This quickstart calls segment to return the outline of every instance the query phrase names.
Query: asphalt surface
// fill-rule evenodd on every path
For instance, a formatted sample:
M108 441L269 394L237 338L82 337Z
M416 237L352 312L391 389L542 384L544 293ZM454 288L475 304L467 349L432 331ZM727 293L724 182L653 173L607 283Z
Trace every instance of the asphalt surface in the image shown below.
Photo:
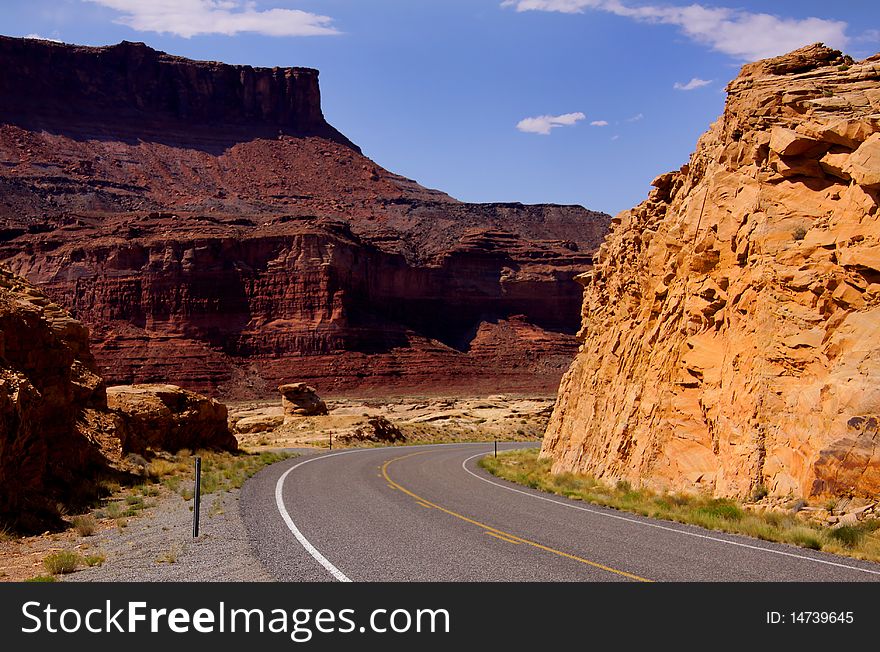
M293 459L264 469L244 486L239 502L254 552L271 575L282 581L854 581L880 581L880 565L629 514L534 491L493 477L477 467L477 459L492 450L491 444L456 444L450 445L348 450ZM505 443L499 450L523 446Z

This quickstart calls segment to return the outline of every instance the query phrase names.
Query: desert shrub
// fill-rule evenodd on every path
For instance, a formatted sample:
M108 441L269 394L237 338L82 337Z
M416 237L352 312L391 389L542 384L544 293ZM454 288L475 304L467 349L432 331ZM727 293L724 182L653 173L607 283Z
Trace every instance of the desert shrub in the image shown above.
M698 513L728 521L737 521L743 518L743 510L732 501L725 499L712 499L696 510Z
M71 521L74 528L80 536L85 537L93 535L97 529L97 522L94 516L89 514L72 517Z
M89 567L101 566L104 562L106 558L102 553L96 553L98 554L89 555L85 556L83 560L85 564Z
M845 525L830 531L829 536L836 541L848 548L854 548L860 543L865 534L865 530L858 526L853 526Z
M68 550L64 550L48 555L43 561L43 566L51 575L73 573L83 560L77 553Z

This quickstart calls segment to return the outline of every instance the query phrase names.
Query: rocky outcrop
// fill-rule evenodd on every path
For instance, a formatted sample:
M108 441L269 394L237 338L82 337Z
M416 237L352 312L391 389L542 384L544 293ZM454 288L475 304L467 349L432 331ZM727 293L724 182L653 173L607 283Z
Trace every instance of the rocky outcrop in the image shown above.
M235 451L238 446L228 427L226 406L173 386L105 387L89 348L88 329L30 283L0 267L0 526L25 531L41 530L58 522L60 507L82 508L98 498L101 477L120 479L139 470L126 458L128 453L146 454L149 449L212 448Z
M122 446L124 451L141 455L160 450L175 452L185 448L190 450L209 449L233 451L237 450L237 443L228 426L226 406L214 400L172 385L151 385L115 386L107 388L107 406L122 415L126 426L126 433Z
M89 351L87 329L30 284L0 268L0 520L28 530L56 514L56 503L77 504L89 499L94 491L92 474L107 468L109 458L118 458L106 436L118 425L112 417L102 420L94 416L106 408L105 384L95 372L94 361Z
M0 89L0 257L91 327L93 348L101 373L112 383L169 382L210 394L267 396L296 369L296 376L326 392L442 387L446 390L553 390L575 351L581 292L573 277L591 268L593 251L606 233L609 216L574 206L463 203L381 168L323 121L316 72L303 69L257 69L183 60L134 43L93 49L0 37L0 62L5 70ZM18 83L33 76L41 85Z
M876 496L880 491L880 230L877 147L880 129L880 55L858 62L818 44L778 58L746 65L729 87L725 113L700 140L687 166L657 178L648 201L615 217L593 271L579 278L586 286L580 352L564 379L541 453L552 458L554 471L583 471L608 480L623 479L654 486L740 497L765 488L773 496Z
M400 428L386 418L380 415L376 415L368 417L367 422L354 428L352 431L340 435L338 439L343 443L348 444L356 444L364 442L371 442L391 444L405 441L406 437Z
M307 416L327 415L328 411L326 403L319 397L315 388L300 382L281 385L278 389L282 397L282 407L285 419Z

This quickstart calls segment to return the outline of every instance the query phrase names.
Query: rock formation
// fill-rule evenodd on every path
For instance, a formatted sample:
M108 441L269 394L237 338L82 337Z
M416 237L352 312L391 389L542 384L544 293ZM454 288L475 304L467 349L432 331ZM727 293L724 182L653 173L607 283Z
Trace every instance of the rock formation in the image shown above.
M126 426L123 451L142 455L151 450L162 450L174 452L184 448L194 451L200 449L211 449L233 451L237 450L237 443L228 426L226 406L214 400L172 385L136 385L132 386L115 386L107 388L107 406L122 415Z
M11 526L22 531L41 529L58 519L59 506L81 507L99 496L98 480L103 476L120 476L137 470L126 458L126 453L145 453L147 448L176 450L182 447L236 449L236 441L227 427L225 406L172 386L107 389L97 370L89 346L88 329L30 283L0 267L0 527Z
M0 257L91 327L93 348L101 373L112 383L173 382L194 390L227 395L264 395L292 374L324 391L383 391L400 387L487 388L498 390L553 390L575 351L580 289L572 277L591 268L593 251L606 232L609 216L574 206L464 203L382 169L322 118L317 70L265 69L184 60L132 42L94 49L0 36Z
M89 499L93 493L91 474L107 467L107 457L119 459L118 447L111 437L117 424L112 416L100 414L107 408L104 382L95 372L94 361L89 351L87 329L27 282L0 268L0 519L27 529L34 527L44 518L55 513L55 501L62 500L73 504Z
M607 480L624 479L653 486L743 497L762 487L775 496L876 496L880 491L880 223L877 200L880 189L880 54L858 62L817 44L784 56L746 65L729 85L725 113L700 139L688 165L657 178L648 200L616 217L592 272L581 277L585 290L580 353L565 376L541 453L554 459L553 471L583 471Z
M282 385L278 389L282 397L282 405L285 421L290 417L316 416L329 414L326 403L319 397L315 388L300 382Z
M406 437L400 428L386 418L380 415L375 415L368 417L366 424L361 425L349 432L339 436L339 440L346 444L357 444L365 441L389 444L406 441Z

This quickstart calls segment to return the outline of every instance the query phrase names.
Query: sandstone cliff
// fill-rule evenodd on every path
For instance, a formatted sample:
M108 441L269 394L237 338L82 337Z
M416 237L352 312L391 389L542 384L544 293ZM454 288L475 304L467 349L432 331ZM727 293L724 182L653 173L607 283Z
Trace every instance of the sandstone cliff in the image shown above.
M880 214L880 55L858 62L817 44L781 57L749 64L729 86L725 113L700 139L688 165L654 180L655 189L644 203L615 217L593 272L580 278L586 286L580 351L565 377L541 453L553 457L555 471L584 471L608 480L623 479L654 486L744 497L761 485L777 496L880 495Z
M554 389L575 351L581 292L572 277L589 269L610 217L575 206L463 203L381 168L323 120L316 70L254 68L184 60L135 44L88 48L0 37L0 259L43 289L91 327L93 348L102 373L112 383L173 382L212 393L269 393L293 376L325 390L385 391L389 388Z

